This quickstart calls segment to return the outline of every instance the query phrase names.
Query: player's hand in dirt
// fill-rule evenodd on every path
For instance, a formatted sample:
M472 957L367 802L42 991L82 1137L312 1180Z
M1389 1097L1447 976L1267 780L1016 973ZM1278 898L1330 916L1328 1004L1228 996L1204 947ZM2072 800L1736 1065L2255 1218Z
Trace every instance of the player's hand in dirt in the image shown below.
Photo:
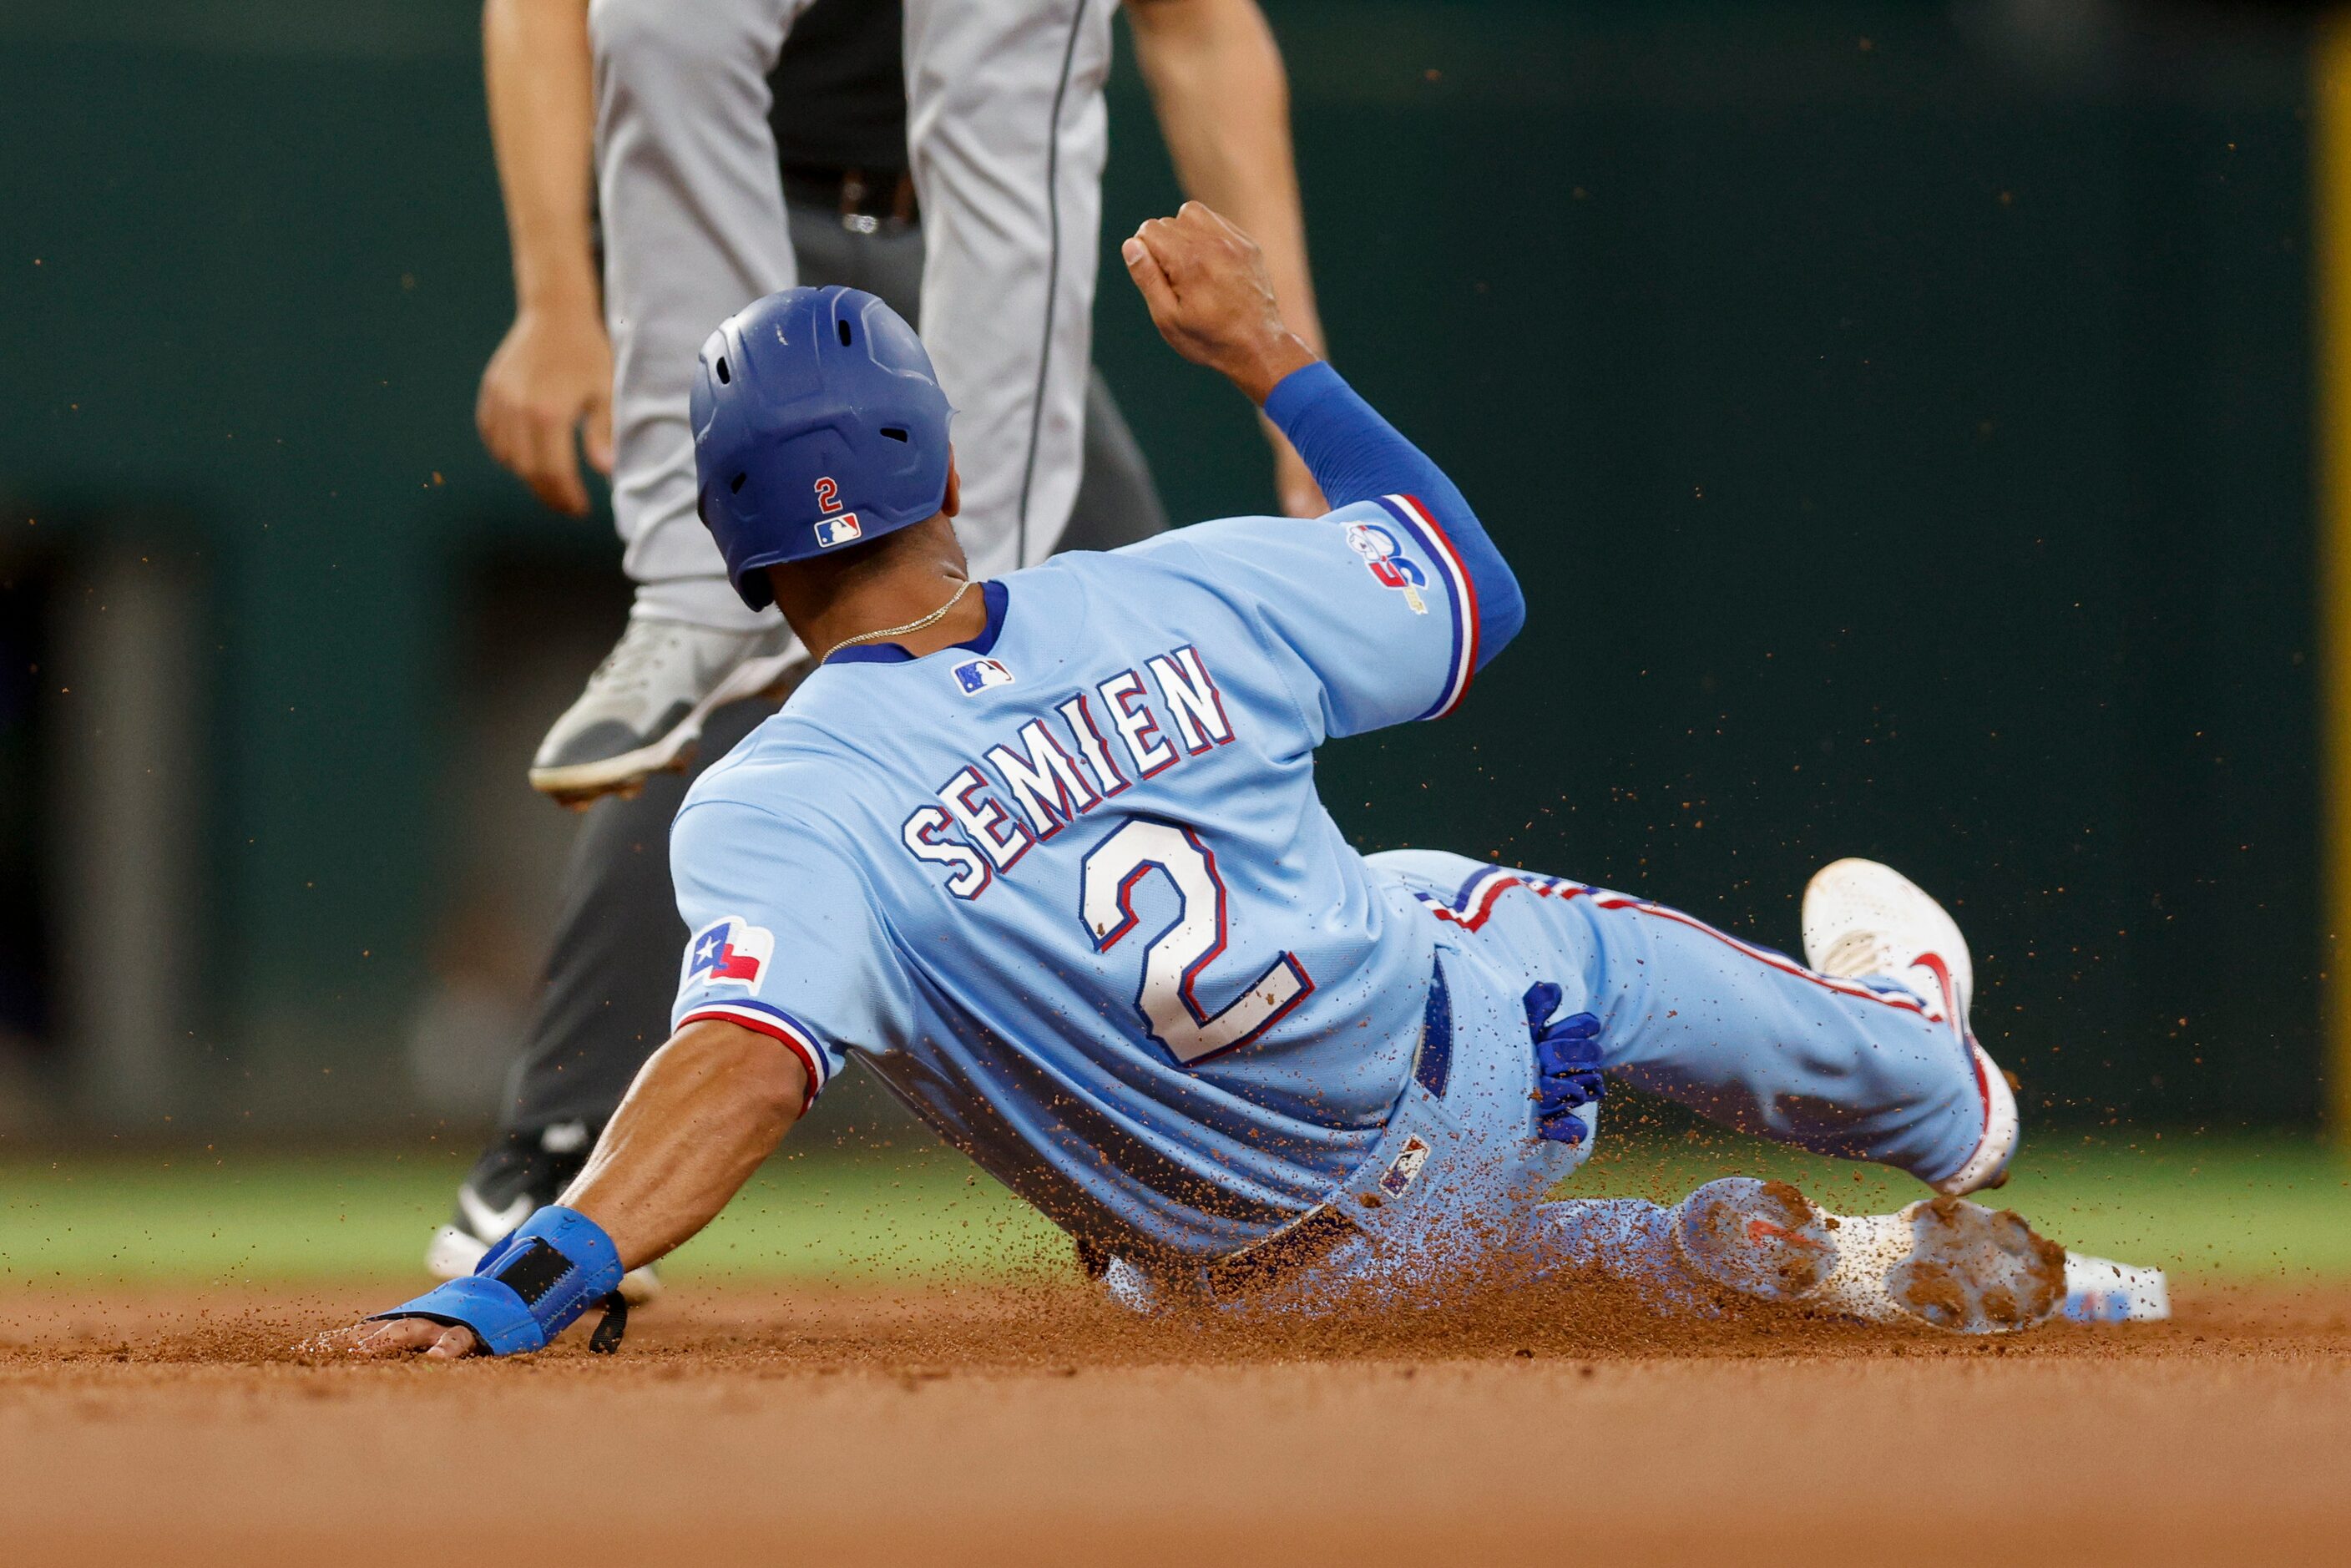
M1222 372L1259 405L1281 378L1319 357L1282 322L1259 247L1246 234L1200 202L1186 202L1175 217L1147 221L1122 247L1123 256L1163 337L1185 358Z
M381 1322L363 1322L329 1337L329 1342L352 1354L379 1357L421 1353L427 1359L456 1359L477 1354L483 1349L473 1330L460 1325L445 1325L429 1319L412 1317Z
M477 398L475 424L493 458L527 482L544 505L576 517L587 514L590 501L580 470L580 453L597 472L609 477L613 465L611 404L613 367L610 338L591 308L564 310L524 309L518 315L485 370Z

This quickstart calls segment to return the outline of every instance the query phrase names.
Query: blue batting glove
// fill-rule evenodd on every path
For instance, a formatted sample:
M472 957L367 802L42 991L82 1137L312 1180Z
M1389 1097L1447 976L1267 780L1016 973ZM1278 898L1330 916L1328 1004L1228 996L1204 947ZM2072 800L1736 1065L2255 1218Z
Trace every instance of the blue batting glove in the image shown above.
M1554 982L1540 982L1530 988L1523 999L1536 1058L1538 1136L1574 1145L1583 1142L1587 1131L1575 1111L1603 1100L1606 1088L1602 1073L1601 1021L1591 1012L1580 1012L1554 1022L1547 1021L1562 1002L1562 991Z
M593 1220L573 1209L549 1205L485 1254L472 1276L449 1281L370 1321L414 1317L470 1329L491 1354L500 1355L540 1350L592 1305L614 1294L623 1271L613 1242ZM617 1346L620 1322L617 1308L597 1337Z

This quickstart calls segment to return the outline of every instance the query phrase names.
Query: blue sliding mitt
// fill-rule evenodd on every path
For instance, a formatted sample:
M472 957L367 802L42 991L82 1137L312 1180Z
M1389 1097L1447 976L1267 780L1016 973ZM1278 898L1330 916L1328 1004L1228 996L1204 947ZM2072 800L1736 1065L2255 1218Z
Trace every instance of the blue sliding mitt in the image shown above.
M417 1317L471 1329L492 1355L535 1352L550 1343L593 1304L603 1301L608 1309L591 1341L590 1349L604 1353L617 1348L625 1327L625 1308L616 1291L623 1271L613 1242L594 1221L569 1207L546 1206L485 1254L472 1276L447 1282L369 1321Z

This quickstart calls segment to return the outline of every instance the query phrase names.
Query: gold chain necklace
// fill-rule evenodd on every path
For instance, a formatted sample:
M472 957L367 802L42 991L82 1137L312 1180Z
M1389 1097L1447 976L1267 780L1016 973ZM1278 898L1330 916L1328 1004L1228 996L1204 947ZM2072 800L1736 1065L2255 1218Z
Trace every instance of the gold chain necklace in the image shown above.
M968 579L936 610L916 620L902 625L876 630L844 639L830 647L816 662L820 665L842 649L854 645L893 638L924 630L944 619L977 583Z

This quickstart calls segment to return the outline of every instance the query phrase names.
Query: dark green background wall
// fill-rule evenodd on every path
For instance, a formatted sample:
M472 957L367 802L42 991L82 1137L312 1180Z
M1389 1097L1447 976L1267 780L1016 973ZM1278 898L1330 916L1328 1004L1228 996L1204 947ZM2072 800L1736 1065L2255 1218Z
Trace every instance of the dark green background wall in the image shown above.
M1596 5L1268 0L1296 73L1300 152L1333 352L1360 385L1451 468L1518 563L1534 609L1530 628L1451 724L1332 747L1325 792L1362 843L1449 846L1658 895L1775 945L1794 945L1796 893L1820 860L1850 852L1890 859L1957 904L1980 953L1979 1028L2033 1094L2078 1113L2211 1123L2314 1115L2317 921L2304 60L2291 24L2170 11L2060 37L2004 34L1992 6ZM509 308L469 5L235 5L35 7L9 0L0 26L0 575L20 577L101 528L157 540L159 569L199 573L212 607L207 1071L214 1110L277 1101L354 1110L382 1066L423 959L455 641L448 632L473 560L521 548L617 563L606 532L541 518L482 455L469 428L473 382ZM1245 409L1160 347L1112 263L1099 315L1101 352L1181 517L1260 506L1266 467ZM1145 103L1122 69L1106 228L1113 238L1173 199Z

